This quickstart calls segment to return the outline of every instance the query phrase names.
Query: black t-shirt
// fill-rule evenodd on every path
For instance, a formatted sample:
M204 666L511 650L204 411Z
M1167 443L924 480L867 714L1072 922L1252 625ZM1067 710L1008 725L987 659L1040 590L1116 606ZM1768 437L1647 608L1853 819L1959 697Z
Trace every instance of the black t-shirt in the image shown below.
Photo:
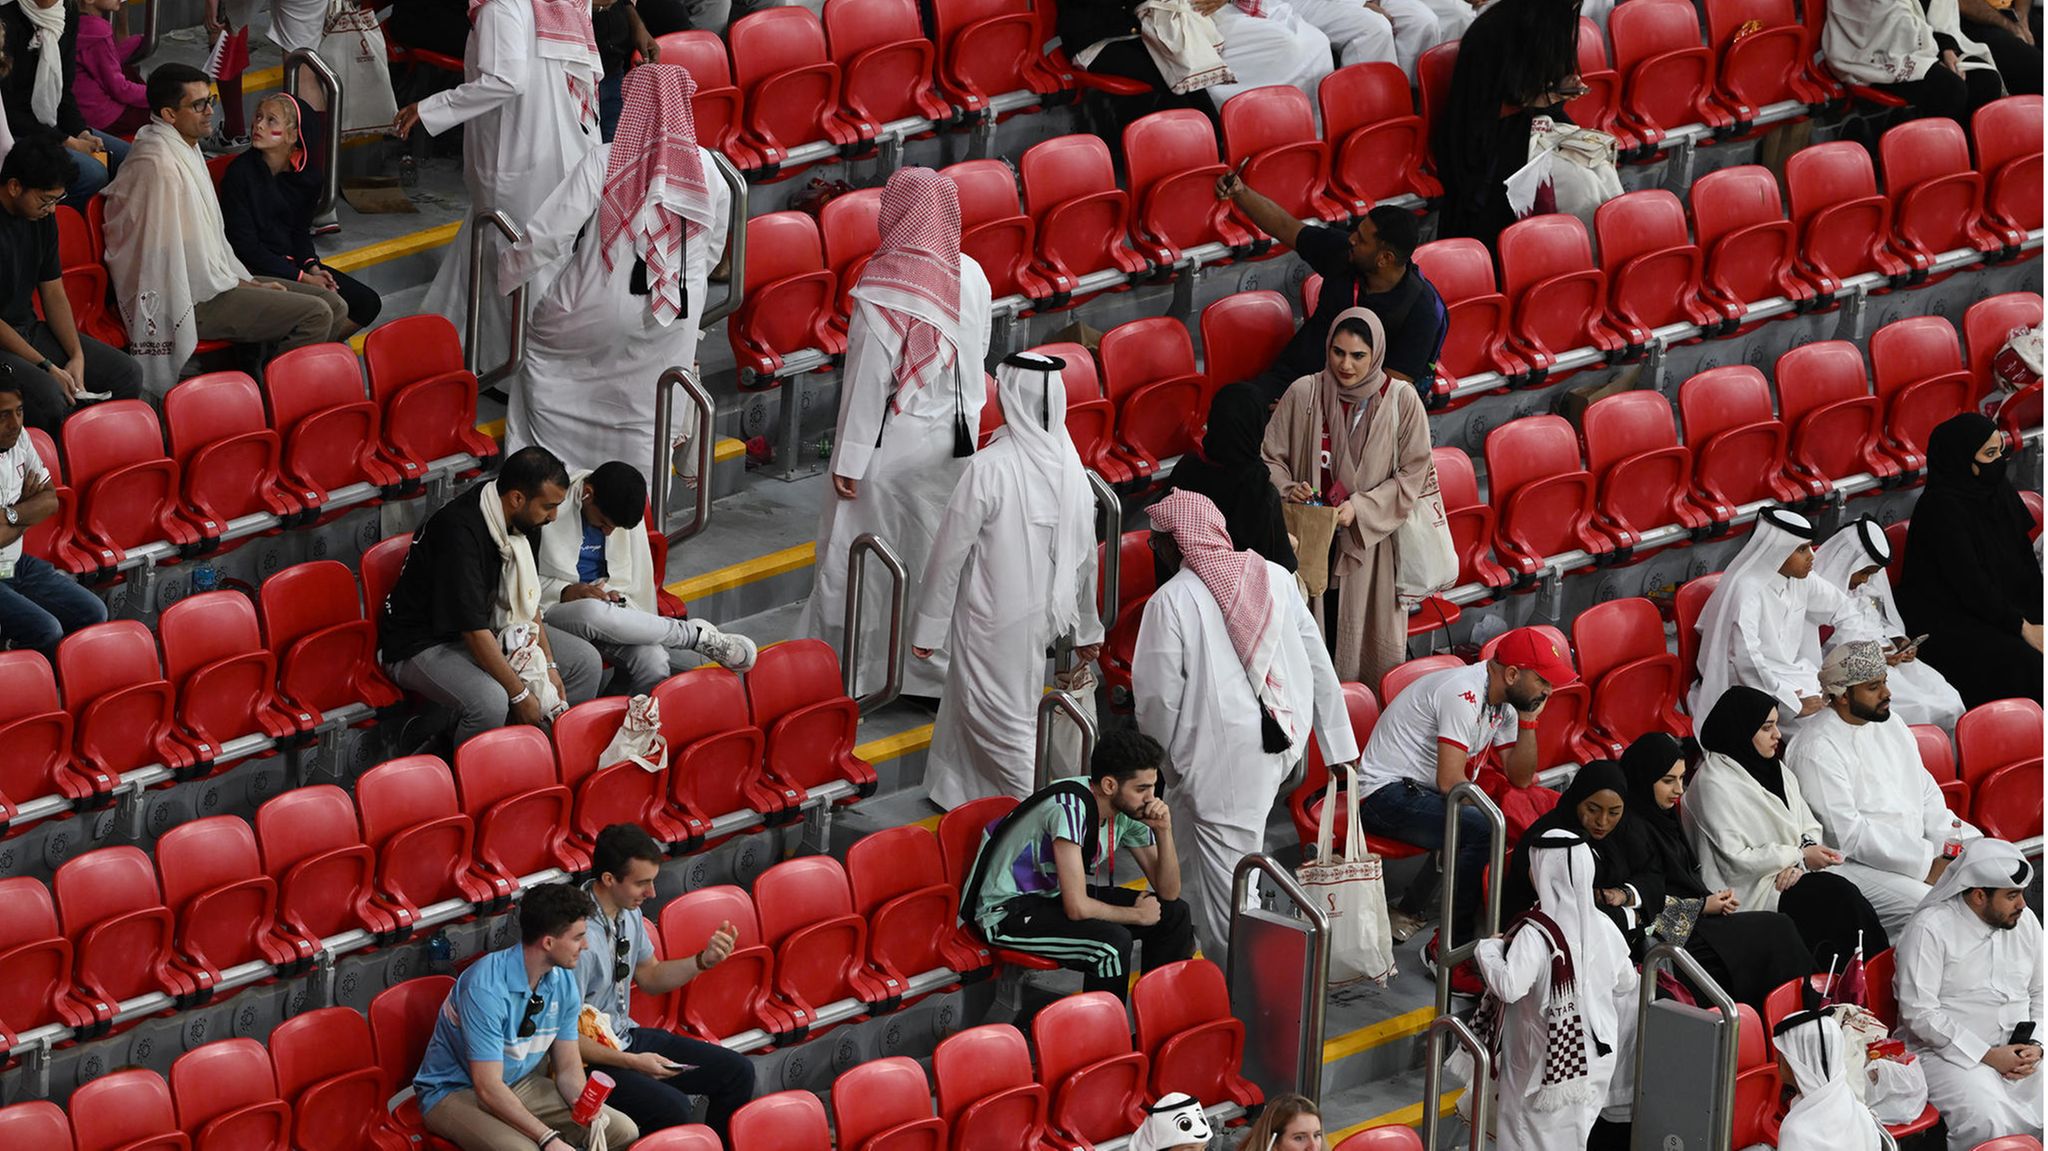
M482 481L446 504L416 531L402 570L380 611L380 656L385 663L398 663L426 649L458 640L463 633L489 629L502 571L502 558L485 522L480 501L486 486Z
M57 225L54 215L31 221L0 209L0 320L18 329L36 322L33 295L41 283L60 280L62 276Z
M1306 225L1300 230L1295 249L1298 256L1323 278L1316 310L1305 319L1276 362L1275 369L1284 370L1289 380L1322 370L1330 325L1341 312L1355 306L1371 309L1386 328L1388 346L1384 369L1421 381L1438 344L1441 307L1434 290L1411 263L1402 280L1386 293L1371 293L1349 259L1350 237L1343 229L1320 225Z

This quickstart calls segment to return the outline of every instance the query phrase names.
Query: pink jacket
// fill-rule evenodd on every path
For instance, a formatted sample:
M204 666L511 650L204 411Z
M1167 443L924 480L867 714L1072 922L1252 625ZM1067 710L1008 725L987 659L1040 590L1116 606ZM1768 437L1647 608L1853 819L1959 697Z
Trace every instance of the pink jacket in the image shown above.
M147 102L145 86L128 78L121 69L121 62L134 48L137 37L132 37L117 47L110 21L90 12L75 15L78 23L77 44L78 59L74 95L81 114L91 127L104 130L130 109L145 107Z

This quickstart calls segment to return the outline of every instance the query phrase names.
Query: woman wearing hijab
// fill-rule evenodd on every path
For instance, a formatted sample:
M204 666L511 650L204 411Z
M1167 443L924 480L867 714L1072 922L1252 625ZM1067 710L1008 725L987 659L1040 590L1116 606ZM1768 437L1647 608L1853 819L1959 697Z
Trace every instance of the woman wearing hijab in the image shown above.
M1277 405L1263 437L1262 454L1273 485L1284 499L1298 503L1325 503L1338 511L1330 565L1330 586L1322 598L1318 617L1341 681L1374 683L1405 658L1406 620L1396 595L1393 535L1422 493L1431 466L1428 416L1416 391L1384 371L1386 341L1380 321L1370 309L1351 308L1332 321L1324 371L1295 380Z
M1206 496L1222 513L1233 547L1251 551L1291 572L1297 570L1297 559L1287 531L1280 495L1273 485L1259 451L1267 420L1267 406L1252 383L1240 382L1221 388L1212 400L1202 445L1196 453L1183 456L1171 475L1168 486Z
M1828 1013L1800 1010L1784 1018L1773 1031L1772 1044L1776 1052L1779 1079L1798 1091L1781 1123L1777 1151L1881 1151L1879 1123L1856 1094L1849 1080L1845 1036L1838 1022Z
M915 606L940 517L972 454L986 390L983 366L990 338L990 287L980 266L960 249L961 226L956 186L929 168L914 167L898 170L884 187L879 216L880 245L850 293L853 300L831 463L831 487L820 509L814 586L794 634L825 639L845 656L844 613L850 546L870 532L893 547L907 574L906 602ZM887 676L886 612L875 611L862 620L862 655L856 683L875 687ZM948 656L942 651L930 661L905 661L902 690L913 695L936 696L945 680Z
M1837 968L1860 946L1867 957L1888 948L1889 939L1876 912L1854 884L1825 870L1843 861L1843 855L1823 845L1822 830L1802 796L1796 776L1784 769L1776 701L1756 688L1730 687L1706 718L1698 736L1705 756L1680 814L1701 864L1701 878L1710 890L1731 889L1744 910L1781 911L1793 921L1821 969Z
M1965 709L1961 696L1935 668L1917 657L1893 593L1886 567L1892 557L1890 544L1876 520L1866 516L1838 530L1817 550L1813 578L1844 590L1848 601L1836 614L1827 646L1831 649L1843 643L1867 640L1885 645L1892 710L1905 724L1935 724L1951 732Z
M1583 837L1594 858L1593 886L1595 906L1612 920L1635 950L1643 929L1637 910L1642 897L1628 885L1626 863L1613 832L1622 818L1629 794L1626 781L1619 767L1610 761L1595 761L1580 767L1554 808L1530 824L1514 850L1503 889L1502 916L1511 921L1538 903L1529 867L1535 842L1547 831L1560 830Z
M1968 412L1945 421L1928 437L1928 483L1913 513L1906 540L1903 577L1896 593L1908 631L1930 635L1919 656L1943 675L1970 707L2001 698L2042 699L2043 578L2029 541L2032 518L2007 476L2008 446L1992 419Z

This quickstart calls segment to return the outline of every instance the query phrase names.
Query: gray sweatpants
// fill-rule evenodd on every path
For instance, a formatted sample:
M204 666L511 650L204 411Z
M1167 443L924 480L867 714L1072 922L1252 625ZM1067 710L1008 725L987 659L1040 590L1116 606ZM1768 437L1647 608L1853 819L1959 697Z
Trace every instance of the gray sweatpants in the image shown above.
M396 684L452 710L456 714L455 744L459 746L473 736L505 726L508 712L508 697L503 686L474 662L465 643L455 642L431 647L387 668ZM554 625L551 614L546 628L547 638L570 705L585 702L597 696L603 664L596 650L584 640Z
M668 618L598 599L588 598L551 605L545 613L550 627L588 641L614 667L613 693L630 695L646 693L672 673L671 650L694 650L699 628L695 621Z

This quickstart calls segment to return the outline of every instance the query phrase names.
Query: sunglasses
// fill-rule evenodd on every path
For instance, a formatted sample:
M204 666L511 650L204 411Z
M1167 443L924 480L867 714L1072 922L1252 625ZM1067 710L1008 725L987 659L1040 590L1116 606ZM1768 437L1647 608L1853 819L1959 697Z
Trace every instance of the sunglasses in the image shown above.
M621 936L616 942L615 947L615 964L613 972L613 978L616 983L624 983L632 972L628 960L631 950L631 941Z
M517 1030L517 1038L531 1038L537 1031L537 1017L546 1002L540 994L534 993L527 998L524 1014Z

